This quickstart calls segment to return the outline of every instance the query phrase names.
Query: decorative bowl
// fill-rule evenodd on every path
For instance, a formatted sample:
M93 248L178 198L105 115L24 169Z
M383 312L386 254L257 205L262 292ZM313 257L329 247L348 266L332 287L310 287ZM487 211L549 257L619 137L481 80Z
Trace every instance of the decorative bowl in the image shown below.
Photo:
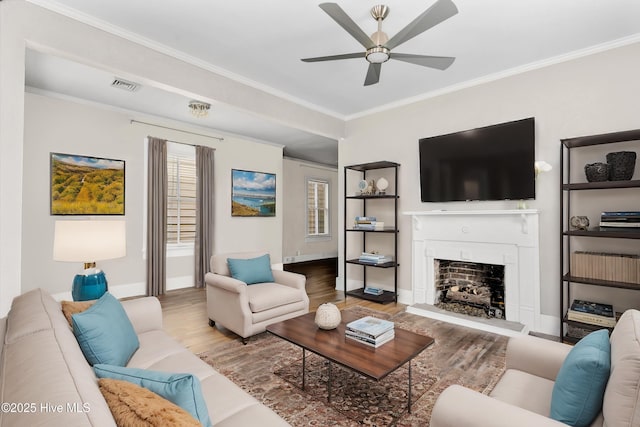
M610 168L608 163L597 162L585 165L585 174L588 182L596 182L607 181L609 178L609 172Z
M330 303L324 303L319 306L316 312L315 321L316 325L321 329L328 330L334 329L340 324L341 320L341 315L340 311L334 304Z
M624 180L631 180L633 176L636 162L636 153L632 151L621 151L619 152L614 152L606 154L606 159L609 166L609 180L613 181Z

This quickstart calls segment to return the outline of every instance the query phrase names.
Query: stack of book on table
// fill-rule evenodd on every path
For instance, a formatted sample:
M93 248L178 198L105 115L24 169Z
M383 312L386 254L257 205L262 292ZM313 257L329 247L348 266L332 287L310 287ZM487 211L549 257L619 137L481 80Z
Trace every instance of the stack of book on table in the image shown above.
M382 264L393 261L393 257L389 255L385 255L381 254L363 252L358 259L359 261L363 263L378 264Z
M347 339L351 339L363 344L373 347L378 347L392 340L395 336L394 329L394 323L386 320L380 319L370 316L365 317L351 322L346 325L345 335Z
M599 224L600 227L606 229L635 229L640 232L640 211L611 211L607 212L602 212Z
M574 300L572 303L570 308L567 313L567 319L578 322L585 323L606 328L613 328L616 323L616 316L612 306L608 304L603 304L580 300Z
M376 217L370 216L356 216L354 223L354 228L357 229L378 231L384 229L384 222L376 220Z

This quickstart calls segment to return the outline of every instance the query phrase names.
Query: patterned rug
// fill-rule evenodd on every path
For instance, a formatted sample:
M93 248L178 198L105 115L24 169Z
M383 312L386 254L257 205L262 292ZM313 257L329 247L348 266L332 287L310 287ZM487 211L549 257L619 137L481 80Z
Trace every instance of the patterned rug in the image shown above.
M200 355L202 359L260 401L270 407L293 426L327 425L338 426L428 426L432 407L439 394L451 384L459 384L485 394L491 391L503 371L507 338L501 336L430 319L407 313L400 313L393 316L363 307L352 307L345 310L354 311L359 318L369 315L394 321L396 327L431 336L436 342L412 360L412 414L407 413L408 373L407 366L403 366L379 382L374 381L334 364L332 368L332 400L327 402L328 361L307 351L307 375L305 391L301 390L302 349L268 333L263 333L251 338L245 347L239 340L222 344Z

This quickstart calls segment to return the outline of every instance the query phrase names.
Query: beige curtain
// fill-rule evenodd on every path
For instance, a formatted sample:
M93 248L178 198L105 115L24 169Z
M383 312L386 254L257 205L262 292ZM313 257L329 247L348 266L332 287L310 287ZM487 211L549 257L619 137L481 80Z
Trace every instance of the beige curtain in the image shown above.
M146 269L147 295L154 296L165 294L166 286L166 242L167 228L166 224L168 183L167 164L167 141L158 138L148 137L148 190L147 213L147 265Z
M196 223L195 248L195 267L194 278L196 287L204 287L204 276L210 270L209 265L209 261L213 253L214 205L214 149L202 146L196 146Z

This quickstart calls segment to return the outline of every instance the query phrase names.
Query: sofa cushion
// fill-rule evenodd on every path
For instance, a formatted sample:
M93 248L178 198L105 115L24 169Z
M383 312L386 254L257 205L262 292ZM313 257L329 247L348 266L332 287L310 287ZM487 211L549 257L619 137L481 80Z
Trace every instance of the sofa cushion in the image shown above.
M107 292L98 301L85 311L72 316L73 330L81 349L87 360L92 366L99 363L113 365L124 366L139 347L139 341L134 329L121 304L117 299Z
M262 283L247 287L247 291L249 299L249 305L252 312L257 313L281 306L291 304L297 302L302 301L303 297L300 291L287 286L274 283Z
M591 333L579 341L568 354L557 376L552 395L550 417L571 426L582 427L587 427L599 413L602 407L604 392L609 378L611 361L611 350L608 331L603 329Z
M547 417L549 415L551 398L554 386L554 382L548 379L544 378L516 369L507 369L491 392L490 396L501 401Z
M604 397L603 408L603 413L607 426L640 426L640 310L627 310L618 321L611 335L611 373Z
M99 387L119 427L138 427L191 426L196 427L201 425L193 416L183 409L160 396L142 387L126 381L111 379L99 379Z
M206 427L212 427L206 404L203 398L199 379L190 374L176 373L168 373L142 369L121 367L101 364L96 364L93 369L99 378L108 378L127 381L150 390L184 409Z
M228 258L227 261L229 268L232 277L249 285L257 283L272 282L274 281L273 275L271 271L271 266L269 254L266 254L259 257L246 259Z

